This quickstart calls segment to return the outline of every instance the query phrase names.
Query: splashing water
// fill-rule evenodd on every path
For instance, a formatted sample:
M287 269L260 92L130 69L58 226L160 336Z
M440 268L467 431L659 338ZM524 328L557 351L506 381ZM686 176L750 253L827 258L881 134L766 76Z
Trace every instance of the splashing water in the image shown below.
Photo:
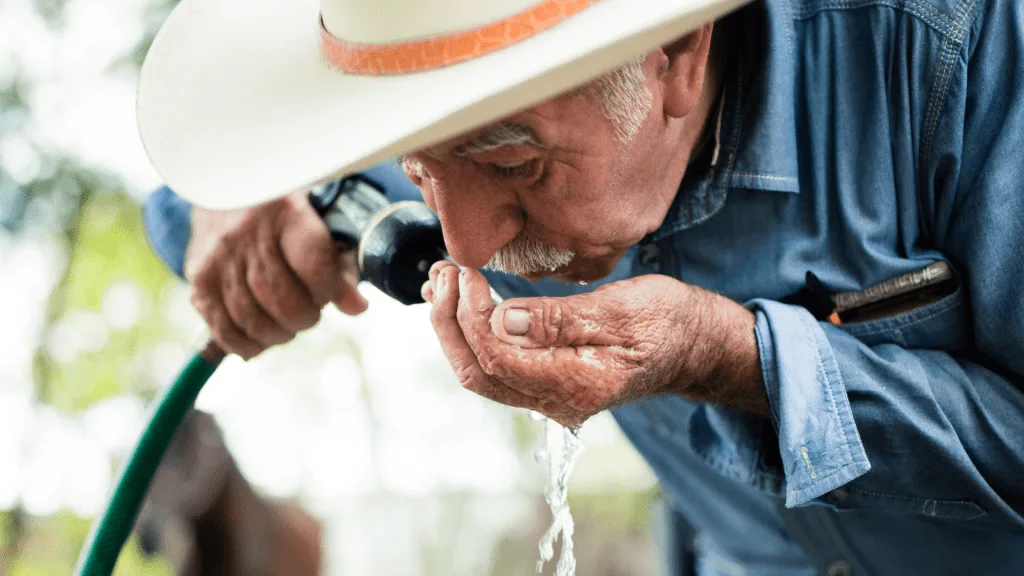
M574 522L567 501L568 480L582 445L578 437L578 431L566 428L552 420L545 419L545 446L537 451L536 456L538 462L546 462L548 466L548 478L545 494L545 499L551 510L553 518L550 526L541 539L539 545L540 559L537 564L537 574L541 573L545 564L554 557L554 544L560 533L562 545L556 569L556 576L575 576L576 563L573 547ZM540 414L531 411L531 417L535 420L544 419Z

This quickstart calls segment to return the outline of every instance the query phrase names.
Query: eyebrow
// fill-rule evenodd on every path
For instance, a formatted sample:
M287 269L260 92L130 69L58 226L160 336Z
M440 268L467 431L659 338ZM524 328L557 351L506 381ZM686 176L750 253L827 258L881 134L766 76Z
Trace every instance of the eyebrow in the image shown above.
M546 148L541 138L533 128L525 124L501 122L493 125L471 138L445 147L457 156L464 157L491 151L502 147L529 146L540 148ZM407 162L411 160L410 152L396 157L399 168L405 168ZM439 147L432 147L425 150L439 150ZM418 164L414 160L411 164Z
M427 153L437 153L449 151L458 156L464 156L478 154L507 146L533 146L539 148L546 148L544 142L534 129L526 124L515 122L501 122L490 126L481 132L470 138L448 145L441 144L421 150ZM411 152L396 157L400 165Z
M544 149L544 144L534 129L526 124L501 122L490 127L466 141L457 144L452 147L452 152L458 156L465 156L483 153L507 146L513 147L518 146L531 146Z

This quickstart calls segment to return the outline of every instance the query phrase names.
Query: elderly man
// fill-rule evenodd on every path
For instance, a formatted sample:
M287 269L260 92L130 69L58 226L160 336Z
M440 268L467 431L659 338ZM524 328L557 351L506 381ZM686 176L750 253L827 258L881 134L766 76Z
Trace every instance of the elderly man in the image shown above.
M1024 4L1016 0L762 0L683 35L589 83L457 136L404 152L399 161L407 180L389 163L365 172L397 198L417 194L438 213L453 263L437 263L423 289L444 353L465 388L504 404L535 409L573 427L607 408L656 472L674 506L698 534L697 574L1018 574L1024 565L1024 274L1024 162ZM165 187L150 198L145 211L154 246L193 285L193 302L227 350L249 358L313 325L328 301L354 315L365 308L350 255L339 258L302 192L245 209L219 212L192 207ZM488 281L510 299L495 307L488 294Z

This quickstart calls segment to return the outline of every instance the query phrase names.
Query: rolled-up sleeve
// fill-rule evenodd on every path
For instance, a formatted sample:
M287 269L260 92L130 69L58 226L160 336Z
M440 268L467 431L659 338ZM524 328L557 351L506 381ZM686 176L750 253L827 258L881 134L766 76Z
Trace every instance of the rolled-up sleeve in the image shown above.
M151 248L176 275L183 278L183 271L185 255L191 234L191 205L165 186L151 193L143 202L143 220Z
M1024 525L1024 491L1014 480L1024 476L1024 395L1017 385L1021 379L1004 366L976 361L974 352L952 353L940 350L910 349L892 342L870 346L842 328L817 321L804 309L759 299L747 305L756 313L756 333L765 385L776 429L787 507L817 503L834 504L820 498L841 487L844 495L853 493L844 506L851 509L896 503L928 515L969 518L992 512L1018 526ZM1006 326L1007 342L1019 340L1020 326Z
M822 328L813 316L803 308L766 300L755 300L748 305L756 314L755 331L762 368L762 374L779 440L780 454L786 482L786 506L795 506L803 504L841 486L862 475L871 469L861 438L858 433L843 377L832 346Z

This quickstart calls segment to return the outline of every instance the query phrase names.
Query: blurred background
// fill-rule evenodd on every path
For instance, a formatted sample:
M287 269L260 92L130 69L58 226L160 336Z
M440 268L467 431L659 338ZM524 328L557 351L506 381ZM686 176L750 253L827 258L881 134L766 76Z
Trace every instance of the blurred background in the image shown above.
M69 575L93 516L102 510L118 469L146 419L147 406L177 372L189 354L202 323L189 304L187 285L171 275L149 249L139 214L142 199L158 184L136 136L133 97L137 71L148 44L174 3L161 0L0 0L0 575ZM542 439L542 425L524 413L490 403L460 389L440 351L423 306L404 308L366 286L372 309L360 318L347 318L330 308L317 328L249 363L230 358L200 396L197 407L214 418L214 445L222 439L243 480L266 506L317 524L323 574L333 576L528 575L534 572L538 540L552 518L543 499L545 476L534 455ZM606 414L583 426L583 448L569 489L580 575L655 575L660 561L655 547L660 506L654 478ZM120 558L118 574L171 575L181 569L166 535L159 546L135 537Z

